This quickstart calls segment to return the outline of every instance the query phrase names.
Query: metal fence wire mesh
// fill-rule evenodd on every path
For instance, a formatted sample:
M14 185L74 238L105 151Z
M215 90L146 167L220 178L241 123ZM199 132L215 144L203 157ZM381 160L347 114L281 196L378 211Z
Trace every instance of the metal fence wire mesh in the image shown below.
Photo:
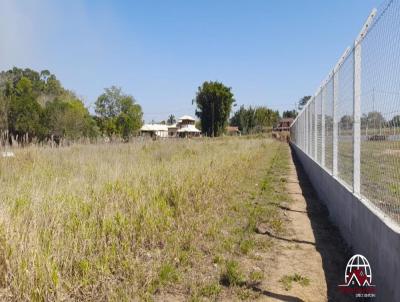
M331 72L327 79L296 118L291 128L291 141L320 165L360 197L368 200L399 224L400 220L400 0L391 0L384 3L379 9L372 12L352 48L348 49Z
M353 110L354 96L354 50L352 50L337 71L338 75L337 92L338 96L336 104L336 109L338 121L338 152L337 156L338 164L338 177L351 187L353 184L353 124L354 114Z

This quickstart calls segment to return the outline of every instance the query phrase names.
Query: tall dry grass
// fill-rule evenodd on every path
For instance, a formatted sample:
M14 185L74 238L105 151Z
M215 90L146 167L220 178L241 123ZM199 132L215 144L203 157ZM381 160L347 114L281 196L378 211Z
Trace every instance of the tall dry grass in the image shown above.
M243 225L248 224L248 210L244 209L240 195L249 173L262 164L267 168L278 147L277 143L261 138L227 138L211 140L185 140L106 145L80 145L57 149L31 147L16 151L16 158L0 158L0 299L16 301L61 301L66 300L109 301L152 299L162 293L170 295L181 294L189 296L198 291L203 281L218 275L214 263L226 253L232 253L241 240Z

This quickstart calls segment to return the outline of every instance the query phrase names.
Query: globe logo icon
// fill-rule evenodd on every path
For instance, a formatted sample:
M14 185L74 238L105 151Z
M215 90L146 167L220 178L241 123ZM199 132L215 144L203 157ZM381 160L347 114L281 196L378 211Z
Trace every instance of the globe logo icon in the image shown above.
M345 284L348 286L371 286L372 282L372 273L370 265L367 259L363 255L357 254L350 258L347 264L345 272Z

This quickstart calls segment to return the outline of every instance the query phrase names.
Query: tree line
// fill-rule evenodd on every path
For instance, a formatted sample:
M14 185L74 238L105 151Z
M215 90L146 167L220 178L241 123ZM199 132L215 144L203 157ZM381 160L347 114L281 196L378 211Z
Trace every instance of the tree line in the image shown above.
M257 132L262 132L264 129L273 127L279 120L280 116L279 111L275 111L270 109L266 107L254 107L250 106L246 108L242 105L233 115L230 120L231 126L238 126L239 130L244 134L256 133Z
M220 82L206 81L199 87L194 101L197 105L196 116L200 118L200 122L203 133L208 136L218 136L224 133L227 125L237 126L243 134L248 134L263 131L265 128L274 126L278 121L280 117L279 112L265 107L251 107L245 108L243 105L230 117L233 108L236 104L233 93L231 88L226 86Z
M54 74L47 70L38 72L31 69L15 68L0 73L0 135L1 143L17 143L22 145L33 142L42 143L49 142L58 144L63 140L74 140L87 139L94 140L101 137L111 140L118 139L126 141L131 137L137 134L143 123L143 110L133 96L124 93L119 87L113 86L105 89L95 102L94 114L89 111L82 100L73 92L64 88ZM254 133L276 124L279 118L279 112L265 107L240 107L231 117L232 109L236 104L232 89L219 82L206 81L199 87L194 100L197 106L196 115L201 120L196 125L200 126L203 133L208 136L218 136L224 133L227 125L237 126L245 134ZM171 115L165 123L171 124L176 122L175 116Z
M45 142L50 141L58 143L63 139L76 140L83 138L94 139L100 136L104 136L112 139L118 137L126 140L142 126L142 110L133 97L123 93L120 88L114 87L108 88L97 100L95 104L95 115L90 114L89 110L85 106L82 100L73 92L64 88L54 74L47 70L38 72L31 69L14 68L7 71L0 72L0 131L2 145L7 141L11 144L15 142L21 145L32 142Z
M363 113L360 119L360 125L361 129L372 129L389 128L400 127L400 115L394 115L391 119L386 119L381 112L377 111L372 111L367 113ZM353 124L354 120L352 115L343 115L340 119L341 128L344 129L349 130L353 128ZM332 117L328 117L331 123L333 123Z

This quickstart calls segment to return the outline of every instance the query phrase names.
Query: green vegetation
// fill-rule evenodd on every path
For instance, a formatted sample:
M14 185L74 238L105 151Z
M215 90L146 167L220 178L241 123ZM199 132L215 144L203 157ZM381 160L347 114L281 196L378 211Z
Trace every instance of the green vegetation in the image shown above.
M93 139L101 135L122 137L125 141L140 128L142 123L142 114L141 107L134 101L133 97L123 94L119 88L113 87L106 89L105 93L100 96L96 103L96 110L98 116L91 116L84 104L72 91L66 90L55 76L46 70L39 72L29 69L14 68L0 73L0 143L5 144L7 139L9 143L18 142L21 146L33 142L41 143L49 141L58 143L63 139L75 141L81 139Z
M129 95L125 95L120 88L113 86L110 88L106 88L104 93L99 96L95 104L96 108L95 110L98 115L97 120L101 131L110 138L117 136L122 137L126 142L134 132L139 130L142 125L142 118L143 114L140 105L138 105L133 97Z
M286 275L280 279L280 281L285 289L287 291L291 289L293 285L293 282L295 282L299 284L304 287L304 286L308 286L310 282L309 278L302 276L296 273L292 275Z
M264 273L261 271L252 271L249 276L249 279L250 283L254 284L258 284L259 283L264 279Z
M200 88L199 86L195 101L197 105L196 115L200 118L202 130L207 136L214 137L221 135L225 131L232 106L235 101L234 96L230 88L219 82L205 81Z
M267 128L271 129L279 120L279 111L274 111L266 107L258 107L252 108L251 106L247 109L242 105L234 114L230 120L230 124L233 126L238 126L240 131L244 134L247 134L261 132Z
M293 110L291 110L283 111L283 115L282 113L283 118L293 118L293 119L297 117L298 113L294 108Z
M219 294L221 291L221 286L217 283L213 282L215 283L211 283L204 286L200 289L200 295L205 297L212 298L216 298Z
M238 262L234 260L227 260L225 264L225 269L221 276L221 283L227 286L235 286L239 285L239 286L244 284L244 275L239 266Z

